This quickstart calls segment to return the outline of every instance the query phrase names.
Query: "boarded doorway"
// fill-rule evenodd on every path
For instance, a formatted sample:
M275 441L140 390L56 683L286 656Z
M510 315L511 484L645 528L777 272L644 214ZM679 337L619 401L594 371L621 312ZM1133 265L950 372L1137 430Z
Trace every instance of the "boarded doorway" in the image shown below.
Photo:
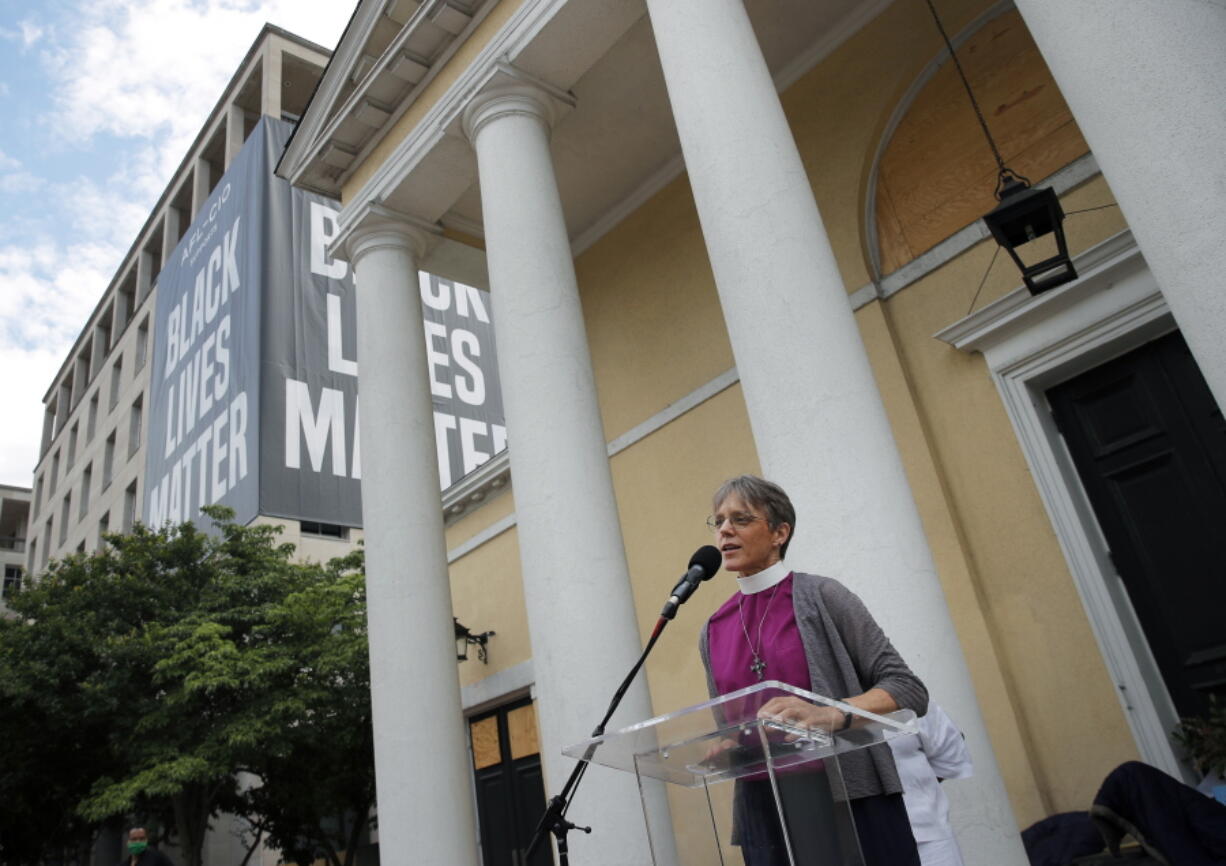
M544 810L545 802L535 710L530 699L522 699L469 719L482 847L483 866L549 866L552 862L551 846L547 841L540 846L531 860L526 859L526 851L536 825Z

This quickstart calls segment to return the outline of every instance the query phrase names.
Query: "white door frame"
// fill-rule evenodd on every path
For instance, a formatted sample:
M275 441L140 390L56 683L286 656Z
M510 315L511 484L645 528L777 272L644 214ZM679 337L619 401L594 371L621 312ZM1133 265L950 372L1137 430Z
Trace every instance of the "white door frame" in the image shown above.
M1177 778L1187 776L1168 737L1179 718L1123 585L1111 561L1103 535L1046 399L1045 390L1176 329L1166 302L1129 231L1124 231L1089 249L1074 259L1080 279L1055 291L1032 298L1022 287L943 330L935 336L962 351L983 353L1046 508L1143 760Z

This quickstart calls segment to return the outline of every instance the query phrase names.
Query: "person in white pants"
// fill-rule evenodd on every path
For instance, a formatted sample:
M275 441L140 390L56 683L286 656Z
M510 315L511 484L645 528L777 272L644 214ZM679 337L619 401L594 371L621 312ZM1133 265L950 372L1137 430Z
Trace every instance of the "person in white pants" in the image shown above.
M904 791L904 800L923 866L965 866L949 820L949 802L940 784L943 780L966 778L972 775L973 766L963 735L950 718L935 702L929 702L927 713L918 720L919 734L889 740Z

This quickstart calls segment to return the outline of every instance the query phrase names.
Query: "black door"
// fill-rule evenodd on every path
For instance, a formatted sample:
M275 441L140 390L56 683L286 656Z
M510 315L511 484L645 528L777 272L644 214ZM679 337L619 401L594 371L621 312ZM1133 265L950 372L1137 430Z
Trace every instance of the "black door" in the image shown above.
M1226 424L1180 333L1172 333L1052 389L1047 393L1058 425L1065 438L1128 593L1179 714L1204 714L1209 693L1226 692Z
M552 861L551 847L547 839L528 861L525 853L538 820L544 811L545 800L534 707L528 698L470 719L479 817L484 866L550 866Z

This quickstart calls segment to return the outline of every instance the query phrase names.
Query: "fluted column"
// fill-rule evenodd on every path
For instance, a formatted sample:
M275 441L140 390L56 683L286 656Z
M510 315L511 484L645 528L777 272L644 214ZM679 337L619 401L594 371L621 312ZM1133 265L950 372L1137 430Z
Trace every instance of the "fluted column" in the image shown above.
M1222 160L1226 131L1226 101L1221 93L1226 76L1226 3L1201 0L1078 0L1018 0L1017 6L1099 164L1219 406L1226 406L1226 296L1221 287L1226 267L1226 208L1226 161Z
M647 0L648 7L688 173L729 334L763 472L788 490L797 508L796 536L788 560L797 568L836 576L861 596L908 661L968 735L975 762L975 779L961 783L960 840L968 863L1025 864L1026 859L927 542L847 295L802 162L742 0Z
M362 489L380 860L384 866L430 863L474 866L478 863L469 761L456 664L451 602L417 266L425 238L417 229L389 222L358 229L345 244L354 269L360 361Z
M477 153L499 367L506 418L528 620L530 625L542 747L549 793L559 792L572 764L558 755L561 748L588 736L641 649L574 267L549 150L550 97L528 87L506 87L481 95L467 110L463 122ZM633 777L593 767L568 813L578 823L594 825L594 834L569 836L575 862L607 865L651 862ZM640 678L630 690L614 723L642 720L651 715L646 683Z

